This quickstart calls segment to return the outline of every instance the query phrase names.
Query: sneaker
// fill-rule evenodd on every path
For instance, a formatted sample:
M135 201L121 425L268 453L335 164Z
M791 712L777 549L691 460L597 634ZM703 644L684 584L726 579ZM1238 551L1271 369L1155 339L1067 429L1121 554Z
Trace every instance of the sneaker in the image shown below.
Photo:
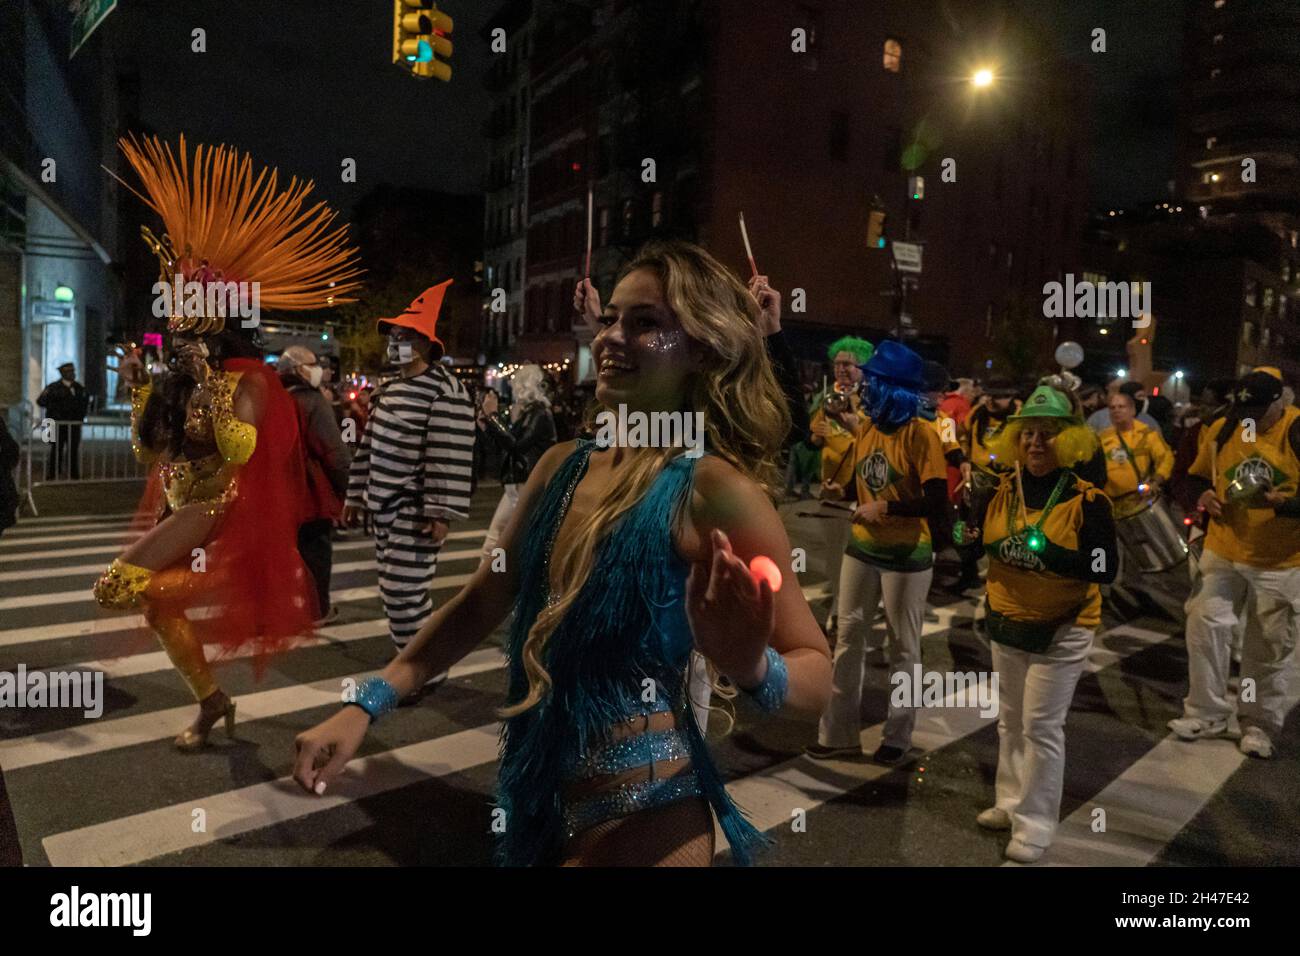
M839 747L828 747L818 744L805 747L805 755L814 760L849 759L860 757L864 754L859 746Z
M1183 740L1191 741L1203 738L1212 738L1224 735L1228 728L1227 720L1213 721L1207 721L1193 717L1183 717L1174 719L1168 722L1167 727L1178 737Z
M1012 838L1004 851L1006 858L1019 863L1029 864L1037 862L1043 855L1047 848L1025 842L1017 838Z
M888 766L892 766L901 762L906 756L907 752L905 749L883 744L882 743L871 757L874 762Z
M982 811L976 818L977 824L986 829L998 831L1010 830L1012 824L1011 817L1006 811L995 806Z
M1239 749L1244 755L1270 760L1273 755L1273 745L1267 733L1258 727L1249 727L1243 735L1239 743Z

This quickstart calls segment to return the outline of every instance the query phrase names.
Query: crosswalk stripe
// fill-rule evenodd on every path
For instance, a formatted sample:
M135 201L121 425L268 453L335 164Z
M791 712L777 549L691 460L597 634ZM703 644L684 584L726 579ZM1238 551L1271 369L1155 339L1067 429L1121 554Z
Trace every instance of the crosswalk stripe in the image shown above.
M794 809L809 811L899 769L857 761L814 761L801 755L730 783L728 789L736 803L745 810L756 827L763 831L790 826ZM996 717L983 718L977 708L956 708L949 705L953 697L947 696L944 708L924 708L920 710L913 736L913 747L928 752L943 748L985 727L996 723ZM1136 652L1168 639L1166 634L1125 625L1100 635L1137 638L1122 654L1096 643L1085 666L1085 672L1096 673ZM873 752L881 742L884 724L879 723L863 729L860 738L864 752ZM719 854L726 851L726 843L718 830Z
M7 535L0 537L0 560L15 560L25 555L11 553L15 548L32 544L47 544L70 541L117 540L119 546L104 549L104 553L114 553L143 535L123 525L121 529L73 534L54 534L12 539ZM447 540L462 540L476 537L481 539L486 535L486 529L452 531L447 534ZM362 539L365 546L373 546L369 539Z
M88 547L46 550L5 555L0 554L0 564L53 559L63 559L75 557L97 556L106 559L99 568L107 566L108 560L120 554L123 549L123 544L104 547ZM373 550L373 540L368 538L357 541L343 540L334 543L334 553L358 550ZM464 535L463 531L452 535Z
M428 779L449 776L497 759L499 724L489 724L365 757L354 762L323 797L307 794L289 777L215 794L45 837L42 842L51 866L105 866L130 865L321 812ZM207 818L204 832L194 833L194 810L202 808Z
M1043 862L1053 865L1088 866L1147 866L1192 820L1238 769L1251 759L1240 752L1235 741L1225 739L1185 742L1170 734L1154 746L1102 790L1063 821ZM1284 707L1288 714L1300 701L1300 667L1293 665L1288 676L1289 689ZM1105 832L1092 832L1093 812L1098 807L1105 811Z
M104 680L114 680L171 670L173 665L165 651L159 651L131 655L120 658L89 661L57 668L68 671L96 671L104 674ZM344 625L319 628L316 637L305 640L291 649L298 650L344 643L388 635L388 623L386 618L377 618ZM208 658L215 663L254 657L255 648L245 647L218 659Z
M98 520L111 521L115 520L122 521L129 520L134 516L134 512L118 512L106 514L58 515L39 517L23 517L15 527L20 529L32 525L39 525L44 526L59 525L69 522L74 522Z
M0 572L0 583L36 580L48 580L58 578L91 575L97 577L106 567L101 563L7 572ZM474 548L455 551L443 551L439 556L439 564L453 561L476 560L481 557L481 549ZM335 563L333 567L333 573L344 573L376 570L376 562L372 559L358 561Z
M0 766L7 771L108 751L172 737L194 718L194 704L106 720L88 721L73 728L37 734L0 742ZM360 681L379 672L365 671L314 682L238 696L238 719L244 723L340 702L343 679L350 677ZM450 677L456 679L505 667L505 659L499 648L475 650L451 670Z

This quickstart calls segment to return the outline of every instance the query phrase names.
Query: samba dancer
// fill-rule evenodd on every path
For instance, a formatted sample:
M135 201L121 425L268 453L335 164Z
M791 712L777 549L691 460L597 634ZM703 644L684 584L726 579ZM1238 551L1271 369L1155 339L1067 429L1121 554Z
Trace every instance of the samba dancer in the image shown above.
M132 441L137 457L153 464L141 510L156 522L153 528L125 549L93 587L101 607L124 610L140 607L199 704L198 718L174 740L182 751L202 748L216 722L224 718L227 734L233 733L235 703L215 681L204 653L205 636L229 651L251 642L261 655L308 631L318 615L314 584L298 553L297 534L308 501L296 409L243 320L226 323L229 284L247 283L267 308L314 309L353 300L343 297L357 287L354 249L345 247L346 229L327 230L335 214L323 204L303 210L311 182L278 189L276 174L253 176L252 159L231 149L197 146L191 158L181 137L180 163L159 139L124 139L119 144L144 185L143 201L160 216L167 231L161 240L142 230L162 266L161 285L186 287L186 301L172 303L169 370L154 388L136 350L119 350L117 371L132 387ZM228 310L243 313L243 301Z
M675 448L603 448L585 437L553 446L534 467L499 544L509 555L504 573L480 564L468 586L439 609L395 662L360 688L357 702L299 737L295 777L306 790L322 794L359 748L370 722L392 709L397 699L468 653L516 607L508 645L509 685L499 778L499 796L505 824L498 856L504 864L709 864L713 856L714 812L737 860L745 863L762 838L731 801L700 733L686 693L687 658L692 646L764 711L816 716L825 706L830 684L827 646L795 580L774 591L766 578L756 582L747 565L756 557L789 555L789 542L772 502L781 485L774 461L790 427L785 403L764 349L757 303L738 279L697 246L676 242L650 245L630 264L604 309L592 352L599 372L595 403L587 418L621 404L637 410L704 414L708 453L695 460Z

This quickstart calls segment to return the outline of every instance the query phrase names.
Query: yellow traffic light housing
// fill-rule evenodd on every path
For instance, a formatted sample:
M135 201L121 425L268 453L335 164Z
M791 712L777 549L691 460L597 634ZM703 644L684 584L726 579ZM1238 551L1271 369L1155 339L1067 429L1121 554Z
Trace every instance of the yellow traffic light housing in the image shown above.
M450 80L452 71L449 63L444 61L452 56L453 46L449 37L454 27L452 17L437 10L434 0L394 0L394 17L392 54L393 62L420 78L436 78L445 82Z
M867 240L867 247L873 249L885 247L885 227L887 216L885 210L873 209L869 213Z

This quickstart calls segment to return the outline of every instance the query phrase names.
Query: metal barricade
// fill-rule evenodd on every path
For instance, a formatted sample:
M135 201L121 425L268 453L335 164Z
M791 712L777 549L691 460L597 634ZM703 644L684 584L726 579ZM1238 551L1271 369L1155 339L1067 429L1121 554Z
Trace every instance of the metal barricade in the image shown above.
M145 479L148 468L136 459L131 446L131 426L129 416L114 417L99 416L89 421L60 421L36 416L28 404L23 410L23 421L20 433L25 437L19 471L20 496L34 516L37 512L33 491L42 486L86 484Z

